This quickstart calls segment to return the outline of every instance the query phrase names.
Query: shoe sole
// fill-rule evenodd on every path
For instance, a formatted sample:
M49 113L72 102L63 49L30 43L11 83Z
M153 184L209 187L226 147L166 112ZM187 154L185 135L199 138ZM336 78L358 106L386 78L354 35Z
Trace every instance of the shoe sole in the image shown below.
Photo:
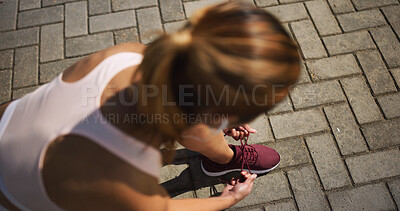
M204 173L208 176L216 177L217 176L221 176L228 173L237 171L241 171L241 169L232 169L219 172L210 172L204 169L202 162L201 160L201 168L203 172ZM261 170L251 170L252 173L261 174L269 172L275 169L280 163L280 160L275 166L269 169ZM248 173L249 171L248 169L244 169L242 170L247 170Z

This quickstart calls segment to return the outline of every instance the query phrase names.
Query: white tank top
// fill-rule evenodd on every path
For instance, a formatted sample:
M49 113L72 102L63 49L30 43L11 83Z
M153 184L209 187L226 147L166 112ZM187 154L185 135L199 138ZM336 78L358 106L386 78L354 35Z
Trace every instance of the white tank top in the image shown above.
M161 166L161 154L158 150L143 143L126 134L107 121L100 111L100 101L102 93L106 86L115 75L128 67L140 64L143 55L135 53L119 53L105 59L81 80L69 83L62 81L62 74L55 79L22 98L13 104L13 113L7 115L7 108L4 116L10 116L7 120L2 118L2 122L8 122L0 135L0 182L0 190L14 204L24 210L60 210L60 208L51 201L45 190L42 179L43 159L48 146L57 137L68 134L75 134L87 137L107 150L133 166L152 176L159 178Z

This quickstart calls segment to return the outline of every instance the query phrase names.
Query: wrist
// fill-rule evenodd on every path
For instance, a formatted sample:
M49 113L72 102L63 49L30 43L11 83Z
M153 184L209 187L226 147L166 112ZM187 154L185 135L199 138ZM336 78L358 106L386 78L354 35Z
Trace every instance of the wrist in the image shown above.
M228 207L230 207L239 202L241 200L236 199L234 196L230 195L220 195L219 198L223 200L227 203Z

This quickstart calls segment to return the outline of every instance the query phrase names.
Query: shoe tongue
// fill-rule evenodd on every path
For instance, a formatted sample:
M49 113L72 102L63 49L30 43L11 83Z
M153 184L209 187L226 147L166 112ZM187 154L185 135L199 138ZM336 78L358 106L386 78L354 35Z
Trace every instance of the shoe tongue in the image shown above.
M233 150L234 154L233 158L232 159L229 163L229 164L232 163L236 162L242 155L243 151L242 153L242 150L238 149L239 147L240 146L233 145L229 145L229 147Z

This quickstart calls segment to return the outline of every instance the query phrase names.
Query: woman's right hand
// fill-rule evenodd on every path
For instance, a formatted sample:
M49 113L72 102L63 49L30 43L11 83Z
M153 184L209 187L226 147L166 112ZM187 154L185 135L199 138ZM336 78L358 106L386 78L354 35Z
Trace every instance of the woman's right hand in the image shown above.
M256 174L251 174L245 171L240 172L246 180L243 182L239 182L239 179L233 180L231 180L231 183L226 186L223 191L220 197L232 197L234 200L234 204L235 204L244 198L251 192L254 182L254 181L257 176Z

